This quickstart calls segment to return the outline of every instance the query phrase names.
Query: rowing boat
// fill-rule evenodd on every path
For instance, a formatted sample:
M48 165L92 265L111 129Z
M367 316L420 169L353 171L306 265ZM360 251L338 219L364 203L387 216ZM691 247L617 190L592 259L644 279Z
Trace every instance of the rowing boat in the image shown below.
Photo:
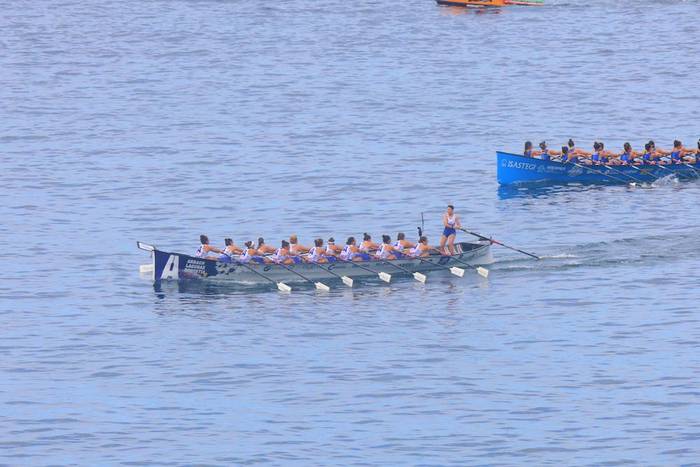
M500 7L508 5L535 6L540 6L544 5L544 0L435 0L440 5L478 8L489 7Z
M637 182L650 183L669 175L675 175L679 178L697 178L700 173L700 164L684 164L652 165L622 166L596 165L588 166L580 164L564 163L553 160L542 160L515 154L497 151L497 177L499 184L504 185L540 183L545 184L561 184L574 183L597 184L625 184Z
M186 254L162 251L152 245L137 241L137 248L151 252L152 267L143 269L151 271L154 282L165 280L196 280L219 281L237 284L252 285L268 285L270 281L289 283L307 282L298 273L313 281L331 279L337 279L339 275L355 278L367 278L375 276L384 271L399 275L408 275L415 272L426 272L447 269L452 266L489 264L492 260L489 241L455 243L455 256L447 256L435 253L421 259L409 258L390 260L373 260L356 263L340 261L324 263L320 266L313 263L304 263L288 265L247 263L243 265L236 262L224 262L214 259L207 259L191 256Z

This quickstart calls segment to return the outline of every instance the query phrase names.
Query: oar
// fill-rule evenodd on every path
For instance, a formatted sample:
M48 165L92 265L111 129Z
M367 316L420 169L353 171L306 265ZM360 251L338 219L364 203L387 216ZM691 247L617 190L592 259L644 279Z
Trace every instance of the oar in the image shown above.
M449 258L458 263L466 266L470 268L475 270L478 274L485 278L488 278L489 270L485 268L480 266L476 267L466 262L460 260L451 255L450 254ZM463 269L455 267L449 268L453 274L458 275L462 277L464 273ZM439 249L433 248L432 250L442 254ZM457 270L462 271L461 275L454 271L452 271L453 269Z
M388 260L380 259L381 262L388 264L413 276L415 280L416 280L422 283L425 283L428 277L419 272L413 272L408 269L391 262L396 260Z
M634 182L642 184L644 183L643 181L623 172L617 169L610 165L605 165L608 169L614 171L614 172L619 174L622 176L626 176L634 181Z
M484 240L490 241L490 242L501 246L521 253L539 260L541 259L539 256L505 244L501 242L484 236L474 232L469 231L463 228L459 228L457 229L472 235Z
M318 263L314 262L311 262L308 264L312 264L327 272L332 275L341 279L343 283L349 287L353 288L353 279L347 276L342 276L332 271L328 268L322 266Z
M261 277L277 285L278 290L285 292L291 292L292 288L282 282L278 282L263 274L253 268L242 262L236 260L236 263L242 266Z
M326 291L330 291L330 287L320 282L314 281L308 278L302 274L285 265L281 263L274 263L285 269L297 275L306 281L315 285L316 289Z
M345 260L338 258L338 260L347 263L349 263L358 267L361 269L368 271L374 274L377 274L380 279L385 282L390 283L391 279L391 275L385 272L380 272L378 273L370 268L362 266L362 265L357 262L349 260Z
M685 162L682 164L690 168L696 176L696 178L700 178L700 175L695 169L692 165L686 162Z
M608 178L625 184L629 183L627 180L621 179L617 177L614 177L608 174L606 174L599 170L594 169L590 166L586 166L576 163L572 163L576 166L580 168L589 170L594 173L601 175Z

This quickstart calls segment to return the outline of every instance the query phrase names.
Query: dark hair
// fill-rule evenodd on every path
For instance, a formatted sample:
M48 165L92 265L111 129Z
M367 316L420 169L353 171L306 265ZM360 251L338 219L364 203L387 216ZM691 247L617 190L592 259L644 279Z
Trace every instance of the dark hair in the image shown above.
M209 240L207 236L203 234L201 234L200 237L200 243L203 244L208 244L209 242Z
M623 147L625 151L631 151L631 144L629 142L625 142L627 143L624 143Z
M596 142L598 141L594 142L593 147L594 151L598 151L600 147L598 142Z
M677 140L674 140L673 144L674 148L677 147L681 147L682 145L681 141Z
M317 238L314 242L315 246L318 247L322 246L323 244L323 239L319 238Z
M524 151L527 151L531 149L532 147L532 143L531 141L527 141L525 142Z
M655 147L655 144L653 140L650 140L649 142L650 146Z
M569 148L566 146L562 146L562 153L563 155L567 155L569 151Z
M453 210L454 210L454 206L452 205L448 205L447 207L452 209Z
M574 148L575 144L573 140L573 139L570 138L568 141L568 145L570 148Z
M226 246L232 245L232 239L228 238L227 239L226 237L224 242Z
M254 242L249 240L250 241L247 241L243 244L248 248L252 248L254 244Z
M650 151L651 147L651 144L650 143L646 143L645 145L645 149L646 151Z
M346 245L353 245L351 244L355 243L355 238L352 236L348 237L348 238L346 242Z
M363 241L369 241L371 240L371 236L367 233L363 233Z
M420 236L419 241L420 243L427 242L427 237L425 236Z
M327 241L330 243L334 243L335 242L334 237L330 237Z
M599 142L599 147L601 150L604 149L604 144L603 142Z
M698 141L698 149L700 149L700 138Z
M390 236L385 234L386 235L382 235L382 239L383 243L389 243L391 242L391 238Z
M264 244L264 240L263 237L259 237L258 240L258 246L262 246Z
M290 244L289 243L288 241L284 240L282 240L281 243L282 248L288 248Z
M397 240L404 240L405 238L405 234L403 232L399 232L397 235Z
M541 141L539 145L540 149L545 150L547 146L545 141Z

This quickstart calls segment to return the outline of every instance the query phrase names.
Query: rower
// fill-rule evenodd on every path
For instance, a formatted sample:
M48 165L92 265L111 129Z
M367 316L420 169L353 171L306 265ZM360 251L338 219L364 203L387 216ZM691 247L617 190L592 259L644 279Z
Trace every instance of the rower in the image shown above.
M273 262L277 263L286 264L294 264L295 260L290 256L290 250L289 252L290 244L285 240L281 240L281 247L276 250L275 254L271 258Z
M391 243L391 239L389 235L382 235L382 243L379 248L375 255L375 259L386 260L393 260L398 259L394 253L394 249Z
M363 240L359 247L359 251L363 253L370 253L370 251L378 249L380 245L372 241L372 236L367 233L363 233Z
M263 237L259 237L258 239L258 243L257 250L256 254L262 256L273 253L277 250L272 246L266 244Z
M325 254L326 258L330 261L336 261L338 255L342 252L343 248L340 246L335 244L335 241L333 237L330 237L327 241L327 245L325 250Z
M243 254L239 258L238 262L245 263L254 262L260 264L266 263L266 258L257 255L257 250L254 246L254 241L247 241L243 250Z
M405 239L405 235L402 231L397 234L397 239L393 245L395 252L403 253L407 250L414 247L415 244Z
M604 143L602 142L598 142L600 160L601 164L606 164L610 163L610 156L613 154L610 152L605 150Z
M613 159L612 164L615 165L628 165L633 163L635 158L638 154L633 151L630 143L626 142L623 146L623 152L618 155L617 159Z
M556 155L560 155L560 153L555 151L549 150L547 146L545 141L543 141L539 144L540 150L533 153L533 157L538 157L543 160L547 161L551 159L551 156Z
M570 138L567 143L568 147L568 151L569 157L576 156L588 156L591 154L576 147L574 141Z
M530 141L526 141L524 145L524 150L523 155L526 157L533 157L532 154L532 142Z
M289 242L290 246L289 247L290 255L295 256L299 255L303 253L307 253L309 250L309 248L299 244L297 235L294 234L290 236Z
M323 239L319 238L314 241L314 247L310 248L306 260L307 262L318 263L327 263L328 261L324 254Z
M674 140L673 145L673 150L666 154L670 156L670 160L672 164L680 164L685 162L688 155L693 153L694 151L683 147L682 142L678 140Z
M339 256L341 260L346 261L367 261L370 259L368 254L360 251L356 245L356 241L354 237L350 236L347 240L345 245L342 251Z
M242 249L236 246L231 238L225 238L225 248L222 253L217 260L224 262L231 262L232 257L239 254L244 253Z
M196 251L195 256L199 258L208 259L216 259L212 257L208 257L209 253L216 253L221 254L223 251L218 248L214 247L209 244L209 240L206 235L202 234L200 237L200 246Z
M454 244L456 233L456 229L461 227L461 223L459 217L454 212L454 205L448 205L447 210L443 215L443 222L444 230L440 242L440 251L444 254L455 255ZM447 242L448 250L444 249Z
M429 256L431 250L436 249L428 245L428 241L426 236L421 236L418 243L411 249L408 255L412 257L424 257Z
M645 146L645 151L641 158L642 164L650 164L654 165L657 163L656 159L657 159L655 155L653 153L652 147L650 143L646 143Z

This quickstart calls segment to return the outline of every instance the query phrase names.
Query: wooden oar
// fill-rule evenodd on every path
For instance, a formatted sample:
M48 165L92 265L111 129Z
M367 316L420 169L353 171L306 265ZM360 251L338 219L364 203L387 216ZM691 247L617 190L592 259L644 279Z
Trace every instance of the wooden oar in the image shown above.
M539 256L505 244L499 241L484 236L474 232L469 231L463 228L457 228L464 232L477 237L483 240L486 240L490 242L501 246L521 253L539 260L541 259Z
M489 270L483 267L478 266L476 267L466 262L460 260L456 258L452 255L447 256L457 263L462 264L470 268L475 270L478 274L485 278L488 278ZM461 277L464 275L464 270L460 268L455 267L451 267L450 269L452 273ZM437 248L433 248L432 250L442 254ZM462 271L461 275L457 272ZM453 269L458 270L458 271L453 271ZM449 267L448 265L443 267Z
M242 266L261 277L277 285L278 290L285 292L291 292L292 288L282 282L278 282L263 274L259 272L253 268L242 262L236 260L236 263Z
M311 280L302 274L285 265L281 263L274 263L277 265L297 275L306 281L315 285L316 289L326 291L330 291L330 287L320 282Z

